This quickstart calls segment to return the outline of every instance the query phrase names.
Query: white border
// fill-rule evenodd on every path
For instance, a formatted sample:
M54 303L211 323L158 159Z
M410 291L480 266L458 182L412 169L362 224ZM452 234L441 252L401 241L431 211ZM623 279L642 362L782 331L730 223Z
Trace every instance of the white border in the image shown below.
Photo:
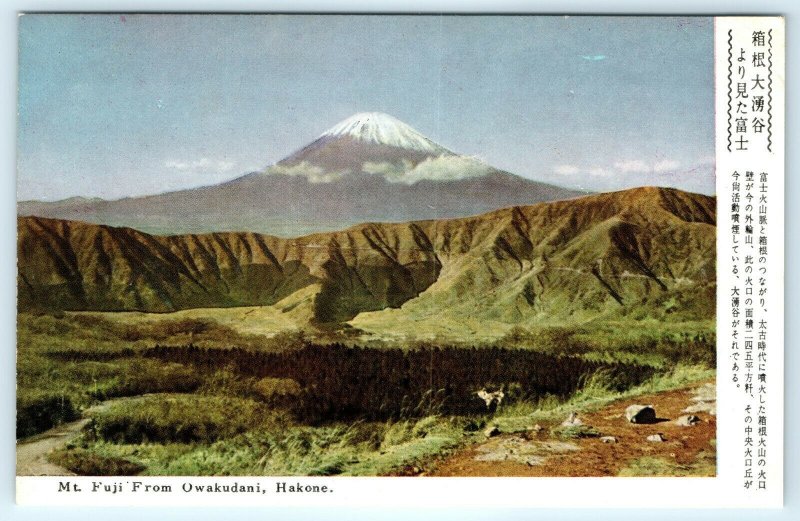
M352 505L403 506L446 505L463 507L473 505L506 507L519 506L566 506L683 507L710 506L708 499L712 496L721 503L716 506L758 506L744 499L738 489L720 486L727 478L727 470L720 464L720 477L698 479L676 478L647 479L641 478L529 478L534 480L512 478L433 478L420 481L416 478L325 478L325 482L337 488L330 498L316 499L305 497L273 504L314 505ZM36 504L55 504L41 501L50 494L45 481L58 478L18 478L18 485L24 498L37 499ZM129 499L114 499L108 503L92 500L91 504L125 505L168 504L160 501L151 502L139 496ZM720 391L720 455L726 444L723 433L725 400L725 391ZM219 506L225 502L216 497L209 502L193 496L186 504L194 506L209 505ZM499 483L506 492L493 497L486 491L491 482ZM250 504L239 497L229 503L241 506ZM174 480L178 483L183 478L145 478L159 481ZM42 8L58 8L53 3L41 2ZM421 487L412 483L424 483L424 491L411 489ZM72 499L57 504L76 504ZM294 9L302 8L303 4L293 3ZM312 482L313 478L300 478L304 482ZM217 482L222 478L202 478ZM234 2L231 9L242 4ZM719 382L725 376L720 371ZM29 480L34 480L37 485L30 485ZM718 169L722 164L718 157ZM265 481L277 481L276 477ZM189 478L196 482L200 478ZM286 481L296 481L295 477Z
M728 152L728 30L740 38L756 29L752 18L730 17L715 19L716 149L717 200L717 270L718 274L717 307L718 372L717 377L718 409L718 471L721 478L730 482L730 493L739 501L761 506L781 506L783 490L783 376L784 358L783 354L784 222L784 123L785 100L784 24L781 18L757 19L758 29L773 29L774 84L773 95L773 153L754 149L747 152ZM731 175L735 170L742 174L740 185L744 186L744 173L749 170L757 173L769 171L768 216L769 250L767 303L769 327L767 338L768 452L770 460L767 470L768 490L744 490L743 393L731 380L731 289L735 283L743 289L743 279L736 281L732 278L731 201ZM740 245L740 258L748 252ZM738 362L744 373L744 358ZM738 80L733 77L734 90ZM734 60L738 56L734 47Z

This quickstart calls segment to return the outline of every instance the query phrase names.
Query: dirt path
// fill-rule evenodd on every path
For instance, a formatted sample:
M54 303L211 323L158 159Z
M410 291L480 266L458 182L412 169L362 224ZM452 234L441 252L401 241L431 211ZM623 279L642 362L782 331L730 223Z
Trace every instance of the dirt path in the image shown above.
M503 434L457 452L438 462L427 475L444 476L615 476L632 464L651 465L647 470L672 475L682 472L697 472L698 468L702 474L714 475L715 447L711 440L716 439L716 418L709 409L715 407L713 380L686 388L617 401L591 413L579 414L579 418L585 425L594 427L603 436L613 436L617 442L605 443L598 437L560 440L551 436L550 429L556 425L541 424L542 429L537 433L532 431L522 434ZM631 424L624 416L625 409L632 404L654 405L659 420L656 424ZM701 421L693 426L680 426L674 421L685 414L695 414ZM660 442L647 441L647 436L661 434L664 440ZM698 457L706 464L699 467ZM692 407L691 412L683 412L688 407Z
M62 448L80 435L83 429L89 422L90 418L84 417L78 420L57 426L45 432L17 442L16 459L17 457L16 476L66 476L75 474L64 468L47 461L47 455L54 450ZM85 410L84 415L102 411L117 400L110 400Z
M75 474L64 468L47 461L46 456L52 451L63 447L70 441L78 436L89 421L88 417L80 420L60 425L25 441L18 442L16 454L17 462L16 470L18 476L53 476L73 475Z

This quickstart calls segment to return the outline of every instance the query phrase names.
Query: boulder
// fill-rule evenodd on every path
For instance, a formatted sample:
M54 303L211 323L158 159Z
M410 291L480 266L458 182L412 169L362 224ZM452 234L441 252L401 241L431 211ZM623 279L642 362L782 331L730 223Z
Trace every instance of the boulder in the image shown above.
M487 409L490 409L499 407L505 395L502 390L492 392L488 392L486 389L482 389L476 392L478 397L484 401Z
M604 437L600 437L600 441L604 443L617 443L617 441L616 437L612 436L602 436Z
M625 409L625 416L629 422L639 424L656 423L656 412L652 405L642 405L634 404Z
M491 426L484 430L484 435L488 438L494 437L500 434L501 433L500 429L496 426Z
M663 436L659 433L653 435L647 436L646 440L650 442L664 442L665 440Z
M539 434L543 431L543 427L537 424L532 427L527 428L523 431L521 435L522 439L529 441L536 440L539 436Z
M561 426L567 427L574 426L579 426L584 424L578 417L576 412L571 412L569 416L562 422Z
M693 426L701 421L697 416L689 414L690 415L684 415L678 418L675 422L677 425L682 426L688 427L689 426Z

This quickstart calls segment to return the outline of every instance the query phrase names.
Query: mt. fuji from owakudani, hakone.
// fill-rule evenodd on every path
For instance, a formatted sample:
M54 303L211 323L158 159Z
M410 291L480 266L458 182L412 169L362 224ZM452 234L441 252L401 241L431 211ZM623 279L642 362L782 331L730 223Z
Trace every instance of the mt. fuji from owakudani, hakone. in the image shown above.
M250 231L288 237L338 229L364 222L396 222L469 216L500 208L576 197L584 193L530 180L496 169L474 157L457 154L436 143L401 121L387 114L369 112L356 114L332 127L308 145L262 171L251 173L221 184L148 196L125 198L113 201L83 198L52 202L26 201L18 204L18 215L57 218L136 228L151 233L195 233L219 231Z

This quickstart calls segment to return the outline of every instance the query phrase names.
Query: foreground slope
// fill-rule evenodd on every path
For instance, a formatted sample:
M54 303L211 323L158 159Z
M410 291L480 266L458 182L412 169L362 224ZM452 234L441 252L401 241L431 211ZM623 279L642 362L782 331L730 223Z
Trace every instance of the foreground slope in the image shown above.
M507 208L468 218L421 221L397 224L369 223L336 232L286 239L252 233L154 236L131 229L31 217L18 218L19 310L131 310L164 312L192 308L282 304L281 312L294 313L303 308L314 323L350 323L365 329L394 331L422 322L453 323L469 329L487 322L510 324L589 318L607 313L658 315L676 314L692 318L714 317L715 271L715 198L670 189L641 188L565 201Z

